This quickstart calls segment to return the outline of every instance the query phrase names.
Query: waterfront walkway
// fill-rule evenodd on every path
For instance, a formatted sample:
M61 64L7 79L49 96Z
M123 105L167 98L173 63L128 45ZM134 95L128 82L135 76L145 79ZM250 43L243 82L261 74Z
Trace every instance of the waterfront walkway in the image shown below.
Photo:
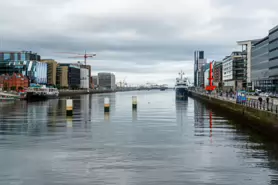
M270 98L268 105L265 99L264 99L260 105L260 102L258 100L258 96L247 96L247 100L248 101L239 103L240 104L245 106L250 107L264 111L268 111L278 115L278 104L276 99L272 98ZM218 95L220 94L207 94L202 92L198 92L194 91L194 92L199 94L202 95L219 99L224 101L228 101L236 104L236 97L233 98L229 96L230 97L222 96Z

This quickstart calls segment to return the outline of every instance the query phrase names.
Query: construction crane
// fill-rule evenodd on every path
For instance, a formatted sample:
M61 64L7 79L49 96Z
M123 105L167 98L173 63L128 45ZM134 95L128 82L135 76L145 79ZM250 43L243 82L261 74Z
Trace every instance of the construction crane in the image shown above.
M85 50L84 54L75 53L67 52L56 52L58 53L73 54L77 55L76 56L68 57L69 58L84 58L84 63L86 68L87 60L87 58L92 58L96 56L96 54L89 54L85 51L87 50Z

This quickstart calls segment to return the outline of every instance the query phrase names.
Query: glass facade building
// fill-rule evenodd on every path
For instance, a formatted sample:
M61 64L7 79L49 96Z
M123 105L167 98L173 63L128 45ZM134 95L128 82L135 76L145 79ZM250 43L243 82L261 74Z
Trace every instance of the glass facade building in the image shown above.
M269 77L271 81L272 79L271 87L270 91L275 92L277 93L278 91L278 25L270 30L269 31L269 46L268 44L269 52Z
M80 67L78 65L63 63L61 63L60 66L67 66L68 68L68 86L71 88L80 88Z
M252 65L251 69L252 73L252 83L253 89L260 89L265 92L278 92L278 26L275 27L269 30L269 32L268 36L253 44L252 53Z
M115 75L113 73L109 73L101 72L103 73L98 73L98 84L100 89L109 89L114 90L116 88L115 81Z
M41 58L37 53L33 53L30 51L19 51L21 52L8 51L0 52L0 74L5 74L20 73L29 78L30 83L34 83L45 84L47 83L47 64L40 62Z
M201 68L201 67L204 63L204 51L195 51L194 54L194 86L196 87L200 85L199 82L199 75Z
M253 89L260 89L264 91L269 91L272 82L269 78L269 40L268 36L253 44L252 51L251 76L251 78Z

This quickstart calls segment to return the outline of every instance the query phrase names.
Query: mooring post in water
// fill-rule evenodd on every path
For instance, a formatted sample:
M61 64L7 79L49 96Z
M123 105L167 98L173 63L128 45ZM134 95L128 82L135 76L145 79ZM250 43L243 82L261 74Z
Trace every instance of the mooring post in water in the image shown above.
M108 97L105 97L104 100L104 112L110 112L110 102Z
M132 96L132 109L137 109L137 97L136 96Z
M67 99L66 102L66 115L68 116L72 116L73 114L73 100L71 99Z

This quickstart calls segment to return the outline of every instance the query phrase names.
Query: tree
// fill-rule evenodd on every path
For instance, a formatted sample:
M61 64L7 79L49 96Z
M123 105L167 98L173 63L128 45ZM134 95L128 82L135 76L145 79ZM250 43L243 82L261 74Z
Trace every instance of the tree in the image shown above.
M20 91L22 91L24 88L21 86L19 86L18 89Z
M16 89L16 86L12 86L10 89L13 91L17 90Z
M5 82L3 88L4 91L7 91L8 89L8 84L9 83Z

